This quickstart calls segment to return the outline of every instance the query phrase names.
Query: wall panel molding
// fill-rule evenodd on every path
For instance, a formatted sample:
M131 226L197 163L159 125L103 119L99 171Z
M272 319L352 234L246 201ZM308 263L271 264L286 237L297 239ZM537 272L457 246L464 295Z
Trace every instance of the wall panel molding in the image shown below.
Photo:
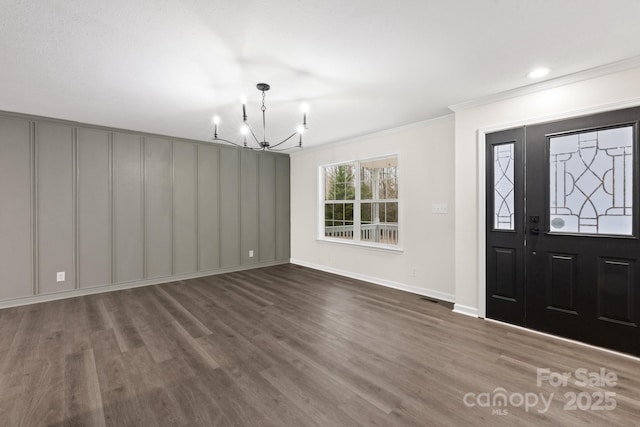
M74 285L75 290L79 288L81 279L80 276L80 264L79 241L79 213L78 192L79 174L78 151L78 127L72 129L72 149L73 187L72 191L73 205L73 225L74 263L75 269L74 274L76 278Z
M113 132L109 132L109 209L109 225L110 229L109 231L111 240L110 243L111 247L110 256L110 262L111 270L110 283L115 283L115 215L114 208L115 210L114 197L114 164L113 166L114 161Z
M36 267L38 262L37 259L37 213L36 209L37 203L36 195L37 189L36 182L35 145L35 122L29 122L30 136L30 177L31 181L30 183L31 195L30 199L31 241L32 263L31 275L32 277L32 295L37 295L38 272Z
M140 149L141 151L140 156L141 168L140 166L141 184L141 210L142 232L142 278L145 279L148 277L147 266L147 247L146 240L147 236L146 217L146 144L146 137L140 136Z
M171 207L170 211L171 219L171 275L175 275L175 227L174 220L175 216L174 211L174 200L175 188L174 181L175 183L174 174L174 142L172 139L170 142L170 181Z
M32 230L33 238L33 295L38 295L40 289L39 284L40 280L39 263L39 243L38 235L39 231L38 216L38 188L37 184L38 180L38 156L36 140L37 124L36 122L31 122L31 134L32 160L31 164L33 169L32 176L33 181L32 184L32 218L33 226Z
M194 171L193 175L194 183L194 195L195 193L194 202L194 227L195 239L194 243L195 259L195 271L200 271L200 257L199 234L200 219L199 210L199 162L198 160L200 152L200 145L196 144L194 147L195 151L194 160Z
M0 308L113 290L141 286L289 262L289 155L251 152L201 141L188 140L21 114L0 112L0 120L18 120L23 128L20 150L24 165L20 169L25 191L5 191L0 196L24 207L24 231L10 236L8 246L20 241L26 249L24 262L11 265L9 273L23 277L19 289L0 296ZM277 177L271 178L276 188L260 194L261 161L265 165L275 164ZM275 225L277 247L275 259L260 257L264 236L272 236ZM277 221L261 221L259 210L262 204L283 217ZM243 238L256 253L250 260L243 251ZM55 282L55 271L66 271L66 282ZM0 133L0 148L9 145L3 138L13 138ZM243 228L243 211L249 220L247 228ZM243 196L243 180L250 183ZM277 171L278 166L287 169L285 173ZM21 178L13 175L6 180Z

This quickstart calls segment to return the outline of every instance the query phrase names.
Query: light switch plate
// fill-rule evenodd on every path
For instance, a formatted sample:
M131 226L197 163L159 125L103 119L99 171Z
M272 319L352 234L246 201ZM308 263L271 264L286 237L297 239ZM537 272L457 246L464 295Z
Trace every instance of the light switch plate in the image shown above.
M447 214L448 212L448 205L446 204L432 204L432 213L435 214Z
M64 282L66 280L65 277L65 272L57 272L56 279L57 282Z

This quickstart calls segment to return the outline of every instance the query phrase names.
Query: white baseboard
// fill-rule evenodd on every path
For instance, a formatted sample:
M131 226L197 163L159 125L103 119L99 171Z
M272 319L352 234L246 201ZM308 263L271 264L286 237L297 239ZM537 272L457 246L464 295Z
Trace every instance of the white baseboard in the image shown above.
M283 264L287 264L289 261L274 261L226 268L215 270L171 276L149 279L138 281L104 285L50 294L25 297L10 300L0 301L0 309L20 306L45 302L101 293L134 288L178 281L246 270Z
M416 294L435 299L450 302L455 302L455 296L451 294L441 292L392 281L386 280L348 271L325 266L293 258L289 261L294 264L322 271L363 281Z
M477 308L471 307L456 303L454 306L453 312L477 318L479 317L478 310Z

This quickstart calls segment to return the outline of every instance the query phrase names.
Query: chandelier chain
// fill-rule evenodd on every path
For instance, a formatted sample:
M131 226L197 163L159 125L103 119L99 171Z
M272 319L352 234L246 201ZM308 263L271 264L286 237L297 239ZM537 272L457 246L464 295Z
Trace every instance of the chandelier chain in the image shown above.
M266 112L265 99L266 95L264 89L262 92L262 104L261 109L262 113L263 129L263 143L267 145L266 138Z

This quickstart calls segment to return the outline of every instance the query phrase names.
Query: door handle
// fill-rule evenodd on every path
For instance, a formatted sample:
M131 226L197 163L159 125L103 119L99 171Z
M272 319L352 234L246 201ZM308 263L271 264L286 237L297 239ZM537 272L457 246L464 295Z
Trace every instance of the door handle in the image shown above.
M529 233L532 235L539 235L540 231L538 227L540 221L540 217L538 216L529 216L529 224L530 228L529 229Z

